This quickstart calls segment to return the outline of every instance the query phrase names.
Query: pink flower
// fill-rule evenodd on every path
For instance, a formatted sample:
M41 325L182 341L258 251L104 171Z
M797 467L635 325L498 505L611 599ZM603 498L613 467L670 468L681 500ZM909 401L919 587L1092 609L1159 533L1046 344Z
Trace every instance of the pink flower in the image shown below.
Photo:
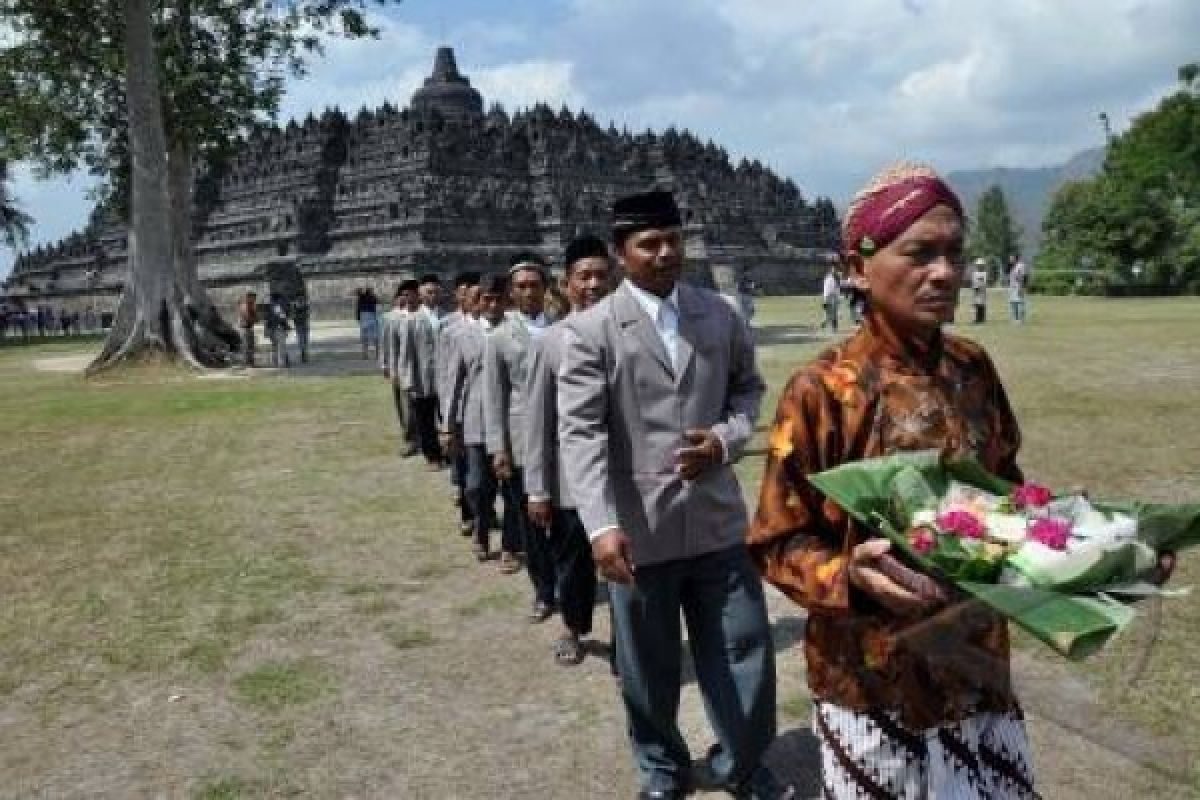
M936 542L936 534L928 528L924 527L920 527L909 531L908 538L910 544L916 552L922 555L926 555L934 549Z
M943 532L971 539L983 539L985 532L985 527L978 517L966 511L948 511L939 515L937 519L937 526Z
M1014 506L1019 509L1045 507L1053 498L1053 494L1047 487L1034 483L1023 483L1013 490L1011 498Z
M1028 534L1029 538L1055 550L1065 550L1071 534L1071 523L1063 519L1048 517L1035 520L1030 527Z

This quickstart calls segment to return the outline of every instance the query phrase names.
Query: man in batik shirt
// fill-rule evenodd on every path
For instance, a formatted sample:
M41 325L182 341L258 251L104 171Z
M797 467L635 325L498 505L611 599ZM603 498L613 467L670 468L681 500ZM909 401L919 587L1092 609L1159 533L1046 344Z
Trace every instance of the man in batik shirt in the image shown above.
M825 796L837 798L1031 798L1035 796L1024 723L1010 684L1008 631L1003 619L974 603L947 601L944 592L921 590L923 580L891 555L886 539L870 538L809 484L807 476L847 462L903 451L938 449L947 454L975 456L991 472L1015 482L1022 478L1016 462L1021 437L1003 387L989 358L978 344L941 333L942 324L952 320L963 273L964 213L956 195L930 169L903 164L882 174L854 199L844 223L845 266L870 298L862 329L797 372L783 391L770 438L770 452L756 516L748 537L752 554L766 578L809 611L805 647L814 706L814 729L821 743Z

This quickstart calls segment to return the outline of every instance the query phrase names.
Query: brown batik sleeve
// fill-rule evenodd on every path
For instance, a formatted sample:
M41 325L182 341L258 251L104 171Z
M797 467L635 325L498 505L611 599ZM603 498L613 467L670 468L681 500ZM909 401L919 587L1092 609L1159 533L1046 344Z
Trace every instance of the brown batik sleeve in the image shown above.
M752 556L763 576L791 599L811 611L841 612L849 609L849 586L846 572L848 523L843 512L813 488L806 477L835 463L841 435L837 425L837 407L819 379L810 372L796 374L781 396L769 440L769 450L756 514L748 534L748 545Z

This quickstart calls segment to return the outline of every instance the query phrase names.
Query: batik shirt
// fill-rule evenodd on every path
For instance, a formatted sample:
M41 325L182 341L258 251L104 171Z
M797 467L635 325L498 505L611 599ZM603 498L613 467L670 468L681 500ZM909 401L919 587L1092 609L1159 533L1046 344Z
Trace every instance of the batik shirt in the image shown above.
M1015 461L1021 437L1004 390L989 358L977 343L940 334L921 346L900 338L872 314L857 335L827 351L793 375L781 397L770 435L768 459L758 508L748 536L751 553L766 579L809 611L805 640L809 684L815 697L850 709L895 711L913 728L932 727L977 712L1013 709L1008 667L1009 643L1005 621L975 604L962 602L925 619L898 618L848 582L848 553L869 535L808 483L808 476L844 463L904 451L938 449L949 455L972 455L994 474L1019 482L1021 475Z

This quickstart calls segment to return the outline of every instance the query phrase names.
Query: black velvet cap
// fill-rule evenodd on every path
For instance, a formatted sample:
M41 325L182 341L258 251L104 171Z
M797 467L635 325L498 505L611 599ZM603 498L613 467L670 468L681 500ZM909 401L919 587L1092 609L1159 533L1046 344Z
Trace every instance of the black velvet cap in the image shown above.
M441 285L441 280L440 276L434 273L428 273L419 278L419 285L434 284Z
M397 287L396 294L398 295L407 291L416 291L420 285L416 279L407 279L400 282Z
M454 282L455 288L468 287L478 286L480 282L480 273L473 271L459 272L455 277Z
M682 226L682 217L671 192L660 190L654 190L620 198L614 202L612 212L613 235L626 236L637 231L654 228L666 228Z
M584 234L573 239L566 248L564 258L564 264L568 272L574 263L582 259L595 257L610 258L608 246L603 240L593 234Z

